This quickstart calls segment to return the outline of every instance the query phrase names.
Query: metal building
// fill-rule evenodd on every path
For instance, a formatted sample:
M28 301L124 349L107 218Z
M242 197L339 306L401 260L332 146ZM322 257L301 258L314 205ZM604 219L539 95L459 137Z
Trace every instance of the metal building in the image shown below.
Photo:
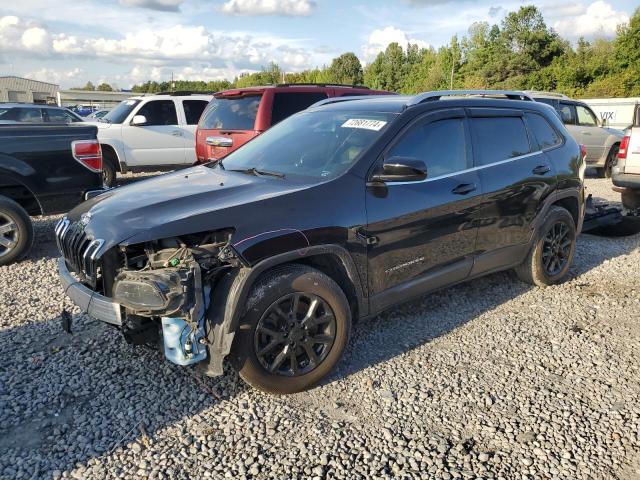
M54 104L58 102L59 85L15 76L0 76L0 102L40 103L41 104L47 103Z

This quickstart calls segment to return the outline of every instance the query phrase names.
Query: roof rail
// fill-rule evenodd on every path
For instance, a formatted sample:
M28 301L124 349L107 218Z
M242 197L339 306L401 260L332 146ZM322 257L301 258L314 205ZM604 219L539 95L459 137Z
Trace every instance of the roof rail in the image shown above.
M211 95L217 92L201 91L168 91L164 92L159 92L151 94L153 95L158 95L177 96L200 95Z
M277 87L286 87L307 86L330 87L354 88L365 89L369 90L369 87L362 85L343 84L335 83L315 83L284 83L274 85Z
M307 108L311 108L330 104L339 103L347 101L359 100L363 100L375 98L387 97L387 95L378 95L373 94L369 95L361 95L347 96L347 95L336 97L332 97L318 101Z
M531 96L536 95L542 95L550 97L566 99L567 99L571 98L564 94L555 92L551 92L532 90L526 90L523 92Z
M488 97L503 96L511 100L517 100L534 101L527 93L519 91L501 90L445 90L443 91L435 91L418 94L412 97L407 104L407 107L423 103L429 101L433 101L441 99L442 97L459 96L475 96Z

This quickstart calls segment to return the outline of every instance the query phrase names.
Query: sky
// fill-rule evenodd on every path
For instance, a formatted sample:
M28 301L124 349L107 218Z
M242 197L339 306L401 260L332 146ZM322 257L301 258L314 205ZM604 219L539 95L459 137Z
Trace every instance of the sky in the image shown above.
M590 0L529 2L512 0L323 0L0 0L0 75L18 75L59 84L64 88L106 82L121 88L130 88L133 84L148 80L165 81L171 78L193 80L231 80L240 73L257 71L272 60L289 72L330 64L331 59L347 51L353 51L366 65L393 40L404 46L408 42L437 47L447 43L453 34L464 35L473 21L499 23L506 14L528 4L535 4L542 12L546 22L565 38L574 41L578 38L613 37L618 24L627 22L637 6L637 0Z

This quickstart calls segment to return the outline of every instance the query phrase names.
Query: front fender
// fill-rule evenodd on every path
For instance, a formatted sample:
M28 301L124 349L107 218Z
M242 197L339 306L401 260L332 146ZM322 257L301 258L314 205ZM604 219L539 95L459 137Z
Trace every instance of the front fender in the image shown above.
M295 262L308 257L319 255L335 255L342 263L348 276L355 288L359 311L362 316L368 315L368 304L364 296L363 288L354 262L346 249L339 245L325 245L309 246L305 248L286 252L265 259L251 267L235 269L224 276L218 283L212 293L211 301L207 313L207 336L209 344L209 359L204 372L210 376L218 376L223 374L223 360L230 352L237 327L244 312L244 307L255 282L263 273L279 265Z

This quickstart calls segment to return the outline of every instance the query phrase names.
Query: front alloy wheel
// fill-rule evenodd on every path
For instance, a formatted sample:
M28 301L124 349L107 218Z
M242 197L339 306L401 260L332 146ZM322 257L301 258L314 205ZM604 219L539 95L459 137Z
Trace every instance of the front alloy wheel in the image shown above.
M272 304L265 312L259 322L255 331L254 346L257 358L265 369L274 374L288 376L297 376L307 374L325 360L334 342L336 333L336 321L332 309L323 299L314 294L297 292L285 295Z
M351 325L351 310L344 292L329 276L315 269L303 265L289 264L278 267L262 276L255 284L246 302L246 308L234 338L230 359L244 381L256 388L269 393L293 393L308 389L329 374L340 358L348 341Z

